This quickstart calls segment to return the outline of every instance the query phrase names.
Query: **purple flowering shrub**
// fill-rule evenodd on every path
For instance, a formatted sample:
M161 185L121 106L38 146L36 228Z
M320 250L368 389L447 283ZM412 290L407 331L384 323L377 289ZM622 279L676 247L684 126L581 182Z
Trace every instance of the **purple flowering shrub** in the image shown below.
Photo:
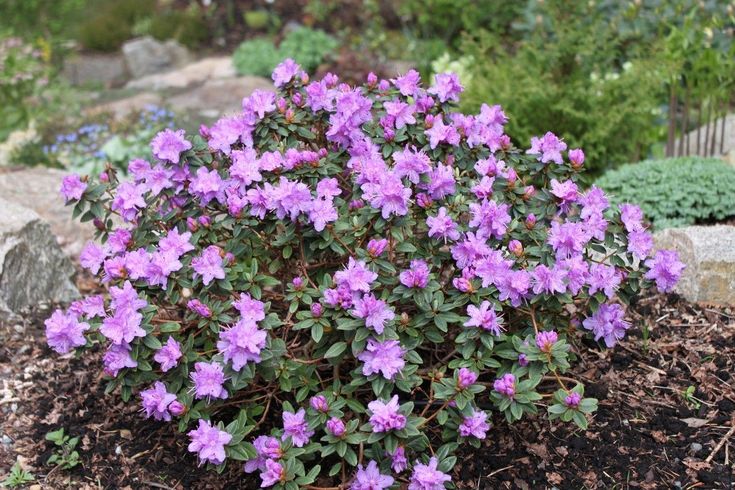
M671 289L683 268L672 251L652 252L653 243L639 208L627 204L613 210L599 187L582 192L577 181L585 157L551 133L538 137L527 151L514 148L503 129L507 120L500 107L484 105L476 116L453 112L462 87L454 74L440 74L426 90L414 70L389 82L370 75L365 86L350 87L331 74L314 82L293 62L286 59L272 74L278 92L257 91L243 101L243 112L223 118L191 138L182 131L164 130L151 141L154 161L132 160L126 182L110 169L97 181L72 175L63 181L62 193L81 220L94 220L100 241L86 245L81 264L100 277L109 294L85 298L46 321L49 346L61 353L102 343L109 392L118 390L125 401L138 394L145 417L176 422L201 462L219 467L243 460L245 472L259 472L264 487L293 489L312 484L318 476L332 476L350 489L387 488L407 483L410 490L445 488L456 459L454 452L465 442L477 447L500 416L511 422L543 409L552 417L585 426L597 403L565 376L585 334L611 348L629 329L623 305L642 288Z

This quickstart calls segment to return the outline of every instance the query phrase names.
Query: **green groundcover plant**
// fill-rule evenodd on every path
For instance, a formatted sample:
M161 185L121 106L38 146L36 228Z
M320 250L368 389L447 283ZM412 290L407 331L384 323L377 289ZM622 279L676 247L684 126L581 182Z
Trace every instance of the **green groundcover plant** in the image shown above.
M656 228L683 226L704 222L721 221L729 217L735 216L735 168L718 159L695 157L686 157L658 160L650 160L624 166L613 171L609 171L596 181L596 185L605 190L610 196L612 203L633 202L640 206Z
M244 41L233 53L233 63L239 73L265 76L269 76L278 63L285 58L292 58L308 71L313 71L333 52L338 48L338 41L332 36L320 30L306 27L298 27L288 32L277 48L269 39L261 38Z
M139 396L144 416L175 423L190 439L189 449L203 463L223 471L225 464L243 464L245 472L259 472L263 488L309 488L331 476L342 488L434 490L449 486L460 445L480 446L496 418L512 422L543 409L549 417L586 427L597 401L584 396L583 384L564 381L583 335L590 333L608 348L617 344L629 327L623 306L636 292L653 285L667 292L684 268L673 251L654 252L640 209L630 204L612 208L599 187L582 194L576 186L585 156L549 132L534 139L526 151L513 147L503 129L507 119L500 107L483 105L478 115L463 115L453 109L463 89L455 74L438 74L427 90L414 70L392 80L379 80L371 73L363 86L348 86L330 74L315 82L290 58L272 72L277 92L257 91L243 101L243 113L223 118L195 136L164 129L152 141L153 160L130 161L130 181L121 181L112 169L98 181L73 175L63 179L62 194L76 215L97 225L100 242L86 244L80 263L102 279L109 293L86 298L53 313L46 323L48 344L59 353L102 344L109 392L118 391L125 401Z

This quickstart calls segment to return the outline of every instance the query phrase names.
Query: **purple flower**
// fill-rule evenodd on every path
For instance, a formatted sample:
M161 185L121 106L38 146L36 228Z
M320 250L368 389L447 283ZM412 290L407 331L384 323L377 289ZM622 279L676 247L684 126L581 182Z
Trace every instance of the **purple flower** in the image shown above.
M439 115L434 119L430 129L425 130L425 134L429 137L430 148L433 150L437 147L439 143L445 142L451 145L456 145L459 143L460 137L455 128L450 125L445 125L442 117Z
M154 168L145 173L145 187L155 196L159 195L163 190L174 187L173 179L174 171L165 167L158 163Z
M310 307L310 309L311 313L314 318L320 318L323 312L323 308L321 304L319 303L313 303Z
M138 364L131 356L131 347L127 344L113 344L107 350L103 357L104 370L106 374L112 377L116 377L119 371L124 368L135 368Z
M201 255L191 260L191 265L195 273L194 276L201 275L205 286L210 284L213 279L225 279L225 272L223 268L223 260L220 254L222 249L215 245L210 245L203 251Z
M152 388L141 391L140 394L142 401L142 408L145 413L146 418L152 417L156 420L170 421L172 417L169 411L169 405L176 400L176 395L168 392L164 383L156 381Z
M546 353L550 353L553 346L558 340L558 334L553 330L551 331L542 331L537 334L535 339L536 345L541 351Z
M231 441L232 437L228 432L220 430L216 427L213 427L209 421L200 418L198 428L187 433L191 440L188 446L188 452L197 452L201 464L208 462L218 465L224 462L226 457L225 446Z
M309 430L308 424L305 418L306 414L305 410L303 408L295 413L284 411L282 414L284 428L284 432L281 439L285 441L290 436L295 447L302 447L308 443L310 439L314 434L314 431Z
M636 258L640 260L645 260L650 254L654 246L652 234L642 229L641 231L628 232L628 242L627 251L631 253Z
M514 375L510 373L506 373L500 378L494 381L494 385L493 386L495 391L508 398L513 399L515 395L515 388L516 379Z
M107 250L91 241L88 241L83 248L80 255L80 263L83 267L91 272L91 273L96 275L99 271L104 261L108 254Z
M404 186L399 176L393 172L388 172L381 175L379 182L373 183L369 182L361 185L364 199L370 202L370 205L375 209L381 209L381 214L384 219L388 219L391 215L402 216L407 214L408 210L408 200L412 194L412 190Z
M543 137L531 137L531 148L525 152L531 154L540 155L540 159L543 164L552 161L559 165L563 164L563 160L561 152L567 149L567 145L564 142L551 132L547 132Z
M582 398L580 394L576 392L572 392L564 398L564 404L569 408L575 409L578 408Z
M431 160L427 154L421 150L417 151L415 147L406 146L404 150L394 152L392 156L395 163L394 167L394 171L397 176L401 178L406 178L414 184L420 183L420 176L431 171Z
M367 248L368 254L372 257L376 257L381 256L388 244L388 239L372 239L367 243Z
M393 485L394 480L391 476L380 473L380 469L376 461L371 460L365 468L360 464L357 468L357 472L353 481L350 486L350 490L383 490L387 489Z
M582 253L586 245L590 238L585 231L584 224L579 222L566 222L560 225L557 221L553 221L550 227L548 237L548 242L556 253L557 259L570 257Z
M522 353L518 355L517 361L519 365L519 366L524 367L528 366L529 362L526 355Z
M61 354L66 354L75 348L86 344L86 339L83 333L90 328L89 324L83 322L79 322L77 316L70 312L65 313L58 308L45 322L45 330L48 344L52 349Z
M463 367L458 370L456 375L457 381L457 387L461 390L467 389L470 386L476 382L478 378L478 374L471 370Z
M411 260L410 268L401 272L399 277L401 284L408 288L416 288L423 289L428 285L429 273L429 268L426 261L419 259Z
M334 274L334 279L338 286L344 285L352 292L364 292L366 293L370 291L370 284L377 279L378 274L368 269L364 261L357 261L350 256L347 268Z
M233 302L233 307L238 310L243 320L257 322L262 321L265 317L265 307L264 303L251 297L249 293L241 293L239 300Z
M391 79L392 82L403 96L413 96L417 92L420 82L420 75L415 69L411 69L404 75L400 76L395 79Z
M333 222L337 220L339 216L337 211L333 205L332 201L328 199L320 199L313 200L312 206L309 212L309 219L314 225L314 229L318 232L323 231L327 223Z
M276 93L267 90L255 89L249 97L244 98L242 102L242 107L244 111L248 112L248 111L258 115L258 119L263 119L265 113L274 111L276 108L275 103Z
M167 232L166 236L159 241L159 250L162 252L171 252L178 257L179 257L188 252L194 250L195 247L189 242L192 235L190 232L179 233L177 229L173 228Z
M251 473L257 470L264 471L266 470L266 461L273 459L280 459L282 453L279 440L274 437L264 435L260 435L253 441L253 445L257 453L257 457L246 462L244 466L244 472Z
M322 198L329 200L335 197L340 195L342 191L336 178L325 178L320 180L317 184L317 197Z
M208 170L204 167L200 167L196 172L196 176L191 181L189 187L189 192L200 200L202 206L205 206L214 199L221 203L225 202L225 196L224 191L225 187L224 182L217 170Z
M561 260L557 263L557 267L564 271L564 277L568 289L573 295L577 295L581 289L586 283L589 276L589 269L587 263L581 255L576 255L570 258Z
M81 180L80 176L76 174L73 174L63 177L60 192L64 198L66 203L75 200L80 200L84 192L87 188L87 184Z
M207 305L203 303L199 300L195 298L187 302L187 307L188 309L205 318L209 318L211 315L211 311Z
M594 333L596 341L603 338L607 347L610 348L614 346L616 342L624 337L626 330L630 327L630 323L624 320L624 309L618 304L601 304L593 316L586 319L582 322L585 329L590 330Z
M274 485L282 481L285 477L285 470L281 464L271 459L265 460L265 466L264 471L261 472L260 477L262 481L260 486L262 488L266 488Z
M400 430L404 428L406 424L406 418L403 414L399 413L398 395L394 395L388 403L381 400L376 400L369 403L368 408L371 413L369 421L372 426L373 432L377 433L382 432L387 432L393 430Z
M194 372L189 373L194 385L195 399L208 398L219 398L224 399L228 398L228 392L224 387L225 377L223 369L221 365L214 362L210 363L202 362L196 362Z
M380 341L370 338L367 342L365 350L358 355L358 359L364 363L362 370L363 375L369 376L380 372L385 379L392 380L404 368L405 364L403 357L407 351L402 349L398 340L390 340Z
M301 68L292 58L287 58L273 69L272 78L276 87L281 87L289 82L301 72Z
M564 284L564 271L557 267L550 268L542 264L538 264L534 269L531 274L534 285L533 288L533 293L538 294L544 293L553 294L558 293L562 294L565 292L566 288Z
M145 337L147 333L141 327L143 316L139 313L126 309L122 309L112 316L104 319L99 330L103 335L115 344L128 344L138 337Z
M110 287L111 305L111 309L116 312L129 309L129 310L138 311L147 306L147 302L143 299L139 298L138 294L129 281L125 281L122 288L116 287Z
M443 199L447 196L455 193L455 181L452 166L439 164L429 174L429 181L426 188L431 198L435 200Z
M478 233L488 237L502 238L506 234L507 227L511 220L509 213L509 205L505 203L499 204L492 200L484 199L480 204L474 203L470 204L470 211L473 216L468 226L478 228Z
M498 298L501 301L509 300L512 306L516 307L520 306L522 300L526 297L531 286L531 276L526 270L516 270L505 273L496 284L500 294Z
M438 465L438 461L436 457L432 457L427 465L416 462L414 466L413 472L409 483L408 490L443 490L445 487L445 482L451 482L451 477L437 469Z
M643 276L647 279L655 281L659 291L666 292L671 291L678 281L682 273L686 266L680 260L677 252L673 250L658 250L653 258L646 260L645 265L650 270Z
M460 235L457 229L457 225L449 215L447 215L447 211L445 207L440 207L437 216L433 217L431 216L427 217L426 222L427 226L429 227L428 236L437 239L442 238L446 244L447 239L455 241L459 239Z
M405 448L399 445L393 453L389 453L391 460L391 466L392 470L398 473L405 471L408 467L408 461L405 454Z
M182 356L180 345L173 337L169 337L167 341L154 355L154 360L160 364L162 372L166 372L177 366L179 360Z
M126 222L134 221L139 209L145 208L146 204L143 195L146 191L145 185L139 184L135 184L127 182L120 184L112 201L111 207L113 211L117 211Z
M266 344L267 334L265 331L258 329L257 324L250 320L241 319L232 327L228 329L220 331L219 340L217 343L217 348L223 355L224 362L232 361L232 370L239 371L249 362L259 363L261 360L260 353Z
M416 120L414 116L415 110L415 106L400 101L400 100L386 101L384 104L388 116L392 117L395 123L395 127L398 129L404 128L407 124L415 124Z
M597 215L601 216L608 207L609 206L609 202L603 190L596 186L592 186L579 200L583 207L580 216L583 220L593 215Z
M589 288L589 294L591 295L599 291L603 291L607 298L612 298L614 295L622 280L622 275L613 266L609 266L602 264L592 264L588 278Z
M619 204L620 218L628 232L641 231L644 229L643 224L643 213L640 207L627 203Z
M333 417L327 421L326 426L326 430L334 436L337 437L342 437L345 433L345 426L344 422L340 419L335 417Z
M459 94L465 89L460 83L458 76L454 73L442 73L435 75L434 80L435 82L433 86L429 88L428 93L437 95L437 96L442 103L449 101L459 101Z
M560 201L559 205L562 212L568 212L570 205L576 201L578 197L578 189L576 184L572 180L567 180L560 182L555 179L551 179L551 194L558 198Z
M466 327L478 327L490 332L497 336L500 335L501 329L500 320L495 311L491 302L486 300L482 302L479 308L474 305L469 305L467 308L467 313L470 318L464 325Z
M395 315L392 309L383 301L378 299L372 294L368 294L356 300L354 309L350 311L350 314L357 318L365 319L365 323L367 327L373 329L377 334L382 334L384 330L386 322L393 320Z
M464 241L458 243L451 247L452 256L455 261L458 268L463 269L473 264L474 261L482 257L490 254L491 250L488 246L485 238L482 234L478 233L467 232Z
M185 139L185 130L180 130L174 131L170 129L165 129L157 134L152 140L151 145L153 155L160 160L168 161L174 164L179 164L181 153L187 151L192 148L191 143Z
M485 439L487 431L491 428L487 422L487 413L481 410L477 411L473 410L472 414L464 417L462 422L459 426L459 432L461 437L474 437L478 439Z

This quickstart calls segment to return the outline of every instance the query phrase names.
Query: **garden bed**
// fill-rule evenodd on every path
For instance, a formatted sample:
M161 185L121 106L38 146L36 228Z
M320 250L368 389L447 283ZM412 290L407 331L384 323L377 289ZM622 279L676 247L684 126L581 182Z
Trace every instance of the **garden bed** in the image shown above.
M585 381L588 394L600 399L600 407L587 431L537 418L524 420L510 427L498 417L479 455L471 447L463 450L453 478L460 489L501 488L662 488L730 488L734 481L731 450L735 436L713 453L734 422L735 396L731 374L735 371L735 309L690 304L676 296L652 295L641 298L629 313L637 327L628 338L613 350L599 350L590 342L575 367L574 376ZM9 325L0 331L0 377L4 388L2 432L9 437L0 448L0 473L7 473L19 454L43 488L164 488L185 489L256 488L260 484L232 464L220 476L197 467L196 456L187 452L187 437L176 433L170 425L144 420L135 405L124 405L117 396L105 395L100 367L101 350L79 359L51 355L43 336L43 320L50 310L41 308L29 315L23 328ZM54 470L44 464L52 452L52 444L44 440L45 433L62 427L73 436L79 436L80 464L70 471ZM82 289L91 289L92 282L82 281ZM641 326L648 325L648 340L642 333Z

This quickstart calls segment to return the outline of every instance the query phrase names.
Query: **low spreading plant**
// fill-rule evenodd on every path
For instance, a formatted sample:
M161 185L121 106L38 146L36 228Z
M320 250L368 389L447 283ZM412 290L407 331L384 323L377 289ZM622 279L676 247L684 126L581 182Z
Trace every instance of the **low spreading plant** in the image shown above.
M287 58L293 59L309 71L313 71L333 52L338 48L338 40L321 30L304 27L298 27L288 32L278 47L264 37L245 41L239 45L233 54L233 64L239 73L252 75L269 76L282 59Z
M289 58L272 73L278 92L257 91L243 101L243 113L226 117L190 138L182 130L161 132L152 140L153 161L132 160L128 182L110 170L100 182L77 176L65 177L61 192L78 217L95 222L101 243L88 243L81 255L82 266L101 277L110 294L87 297L46 321L48 344L59 353L103 344L107 392L118 391L125 401L139 395L145 417L176 422L201 462L222 470L227 462L245 461L244 472L260 472L263 487L297 489L329 475L353 489L407 487L412 490L445 488L461 444L479 447L496 417L512 422L540 410L584 428L597 401L584 397L582 384L567 382L581 336L588 334L612 348L630 327L623 306L633 294L655 283L660 290L670 290L683 268L673 251L655 252L639 208L629 205L611 208L599 187L582 193L576 184L585 156L550 133L534 139L530 150L514 149L503 129L506 119L500 107L484 105L477 116L453 112L463 88L454 74L438 74L430 88L422 88L415 70L388 82L370 75L365 86L349 87L332 74L314 82Z
M660 160L652 160L626 165L618 169L606 173L595 182L608 193L614 203L631 202L638 204L656 228L683 226L705 222L722 221L735 215L735 168L718 159L695 157L686 157Z

